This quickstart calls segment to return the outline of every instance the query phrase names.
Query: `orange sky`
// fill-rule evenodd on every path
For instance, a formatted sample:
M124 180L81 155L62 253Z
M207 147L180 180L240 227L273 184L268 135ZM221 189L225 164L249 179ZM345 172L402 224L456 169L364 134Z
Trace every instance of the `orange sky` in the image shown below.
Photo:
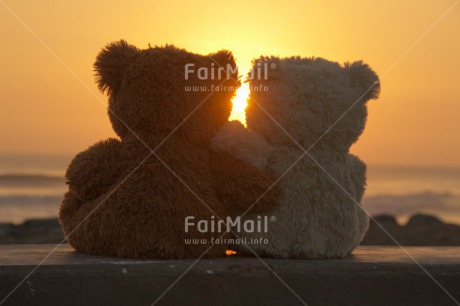
M369 163L391 164L460 165L460 45L460 3L438 23L434 24L456 0L427 1L366 1L362 0L340 1L309 1L285 0L274 3L263 1L142 1L129 3L125 1L60 1L20 2L0 0L0 34L2 38L0 53L0 152L45 153L75 154L97 141L114 135L106 114L106 97L98 92L93 77L92 65L99 50L108 42L122 38L142 48L152 45L171 43L194 52L207 53L226 48L234 52L242 70L247 70L251 59L262 54L317 56L341 62L362 59L371 65L382 77L382 94L379 101L371 101L367 130L352 150Z

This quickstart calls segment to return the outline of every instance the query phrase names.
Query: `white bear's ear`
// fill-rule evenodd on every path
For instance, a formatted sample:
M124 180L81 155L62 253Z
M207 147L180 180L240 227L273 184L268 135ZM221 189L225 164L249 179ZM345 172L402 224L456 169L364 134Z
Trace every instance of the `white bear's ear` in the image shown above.
M361 61L357 61L352 63L345 63L344 67L348 72L352 81L357 83L364 89L363 93L367 100L372 99L377 99L379 95L380 91L380 82L379 78L375 72L366 64Z
M121 76L123 69L127 67L132 60L140 51L139 49L123 40L111 43L101 50L97 57L94 67L96 74L96 79L99 89L103 92L108 89L108 94L119 85L121 81Z
M282 64L283 60L276 56L261 56L252 60L252 69L248 72L247 79L255 82L259 81L263 82L266 81L275 80L279 79L283 77L284 69Z

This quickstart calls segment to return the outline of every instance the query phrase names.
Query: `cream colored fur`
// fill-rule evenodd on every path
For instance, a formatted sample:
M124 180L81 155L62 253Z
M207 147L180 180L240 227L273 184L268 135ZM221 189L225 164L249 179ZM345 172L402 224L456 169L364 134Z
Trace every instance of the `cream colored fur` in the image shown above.
M247 110L247 129L238 122L230 122L217 133L211 143L212 148L217 151L228 151L235 156L260 168L272 171L279 177L284 174L279 182L282 189L281 204L267 214L276 217L276 221L269 223L268 233L241 233L241 237L266 238L270 243L250 246L258 255L287 258L325 258L344 257L359 245L368 227L369 220L367 214L356 204L361 202L366 183L366 165L357 157L350 154L349 149L363 131L367 116L366 101L377 98L380 88L379 79L369 66L359 61L342 65L319 58L290 58L262 57L254 61L254 65L276 63L276 69L269 72L268 80L251 80L251 86L265 85L269 91L252 91ZM307 155L290 168L308 148L310 153L333 178L347 191L348 195ZM234 245L233 248L243 253L252 254L244 245ZM248 213L245 218L256 220L257 215ZM282 129L263 111L265 110L278 122ZM322 135L339 119L330 131Z

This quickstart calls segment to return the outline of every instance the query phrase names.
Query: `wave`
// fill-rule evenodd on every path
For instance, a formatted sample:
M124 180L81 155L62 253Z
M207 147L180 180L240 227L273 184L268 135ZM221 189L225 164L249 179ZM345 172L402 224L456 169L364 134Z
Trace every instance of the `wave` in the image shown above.
M38 174L2 174L0 177L0 187L37 187L53 185L63 185L65 182L65 178L61 176L57 176Z
M53 195L34 196L26 195L0 196L0 208L10 205L16 205L16 206L33 204L38 206L35 208L40 209L40 205L57 204L61 202L63 198L64 194L57 194Z

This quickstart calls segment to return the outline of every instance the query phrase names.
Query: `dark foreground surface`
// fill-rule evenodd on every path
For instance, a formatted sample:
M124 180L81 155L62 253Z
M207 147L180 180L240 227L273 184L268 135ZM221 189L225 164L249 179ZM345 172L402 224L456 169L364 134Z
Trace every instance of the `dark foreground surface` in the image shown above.
M455 305L460 299L460 247L407 247L403 249L396 247L361 247L346 259L316 261L263 259L264 263L255 258L230 256L222 259L186 260L163 260L145 261L91 256L75 252L66 244L56 249L54 245L2 245L0 249L0 305L151 305L156 301L158 305L301 305L305 303L309 305Z

